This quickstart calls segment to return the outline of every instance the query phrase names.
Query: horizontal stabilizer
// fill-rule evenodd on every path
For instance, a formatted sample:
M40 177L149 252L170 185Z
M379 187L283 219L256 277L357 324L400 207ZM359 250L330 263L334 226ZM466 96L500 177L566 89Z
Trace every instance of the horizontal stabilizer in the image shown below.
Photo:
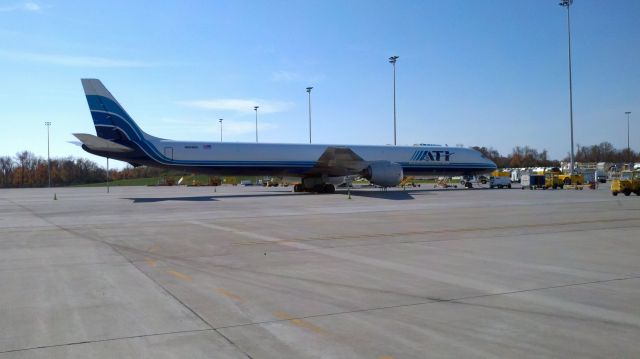
M79 134L72 134L81 141L88 148L92 150L106 152L118 152L116 153L130 152L134 151L134 149L90 134Z

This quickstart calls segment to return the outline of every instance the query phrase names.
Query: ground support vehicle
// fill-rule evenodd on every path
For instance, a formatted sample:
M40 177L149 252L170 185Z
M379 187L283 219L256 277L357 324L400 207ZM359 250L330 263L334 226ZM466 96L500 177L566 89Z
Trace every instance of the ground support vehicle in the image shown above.
M420 184L415 183L415 177L413 176L407 176L400 182L399 186L403 188L408 187L420 187Z
M457 185L453 185L450 183L451 179L450 177L441 177L437 178L434 184L434 188L457 188Z
M540 188L541 189L546 189L545 184L545 175L535 174L523 174L521 177L521 185L523 190L527 188L532 189Z
M549 172L545 174L545 188L548 189L550 188L555 190L556 189L561 189L564 187L564 183L560 178L558 173L550 172Z
M579 186L584 184L585 183L583 174L559 174L558 176L560 181L566 186L569 185L575 185Z
M620 193L623 193L626 197L633 193L640 196L640 171L623 171L617 179L612 180L611 189L612 195L616 196Z
M511 188L511 178L508 176L491 176L489 179L489 187L492 188Z

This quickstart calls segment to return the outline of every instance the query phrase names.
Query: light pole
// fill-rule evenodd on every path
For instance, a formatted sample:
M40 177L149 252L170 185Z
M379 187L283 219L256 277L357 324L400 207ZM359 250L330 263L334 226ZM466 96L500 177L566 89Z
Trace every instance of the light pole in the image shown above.
M258 143L258 112L259 106L254 106L254 108L256 115L256 143Z
M571 146L570 159L570 172L573 176L574 170L575 161L574 150L574 141L573 120L572 97L572 72L571 49L571 41L570 18L570 7L572 4L573 0L561 0L559 5L567 8L567 18L568 40L568 53L569 75L569 95L570 117Z
M222 142L222 127L223 119L219 119L220 127L220 142Z
M389 61L393 66L393 96L394 118L394 145L398 144L397 143L396 138L396 62L399 57L400 56L391 56L390 58L389 56Z
M46 121L45 124L47 128L47 157L48 163L47 167L48 171L48 186L50 189L51 185L51 176L50 149L50 131L49 131L51 123L51 122Z
M631 112L629 111L625 112L625 113L627 116L627 127L628 131L627 142L628 158L628 162L631 163L631 159L630 140L630 116Z
M309 125L309 142L311 145L312 140L312 136L311 117L311 89L312 91L313 87L308 87L307 86L306 91L308 94L308 105Z

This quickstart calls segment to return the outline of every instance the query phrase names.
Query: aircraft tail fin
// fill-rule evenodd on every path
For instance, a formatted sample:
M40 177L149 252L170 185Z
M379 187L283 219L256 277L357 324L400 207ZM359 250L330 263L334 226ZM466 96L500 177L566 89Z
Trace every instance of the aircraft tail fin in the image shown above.
M126 143L127 141L137 142L142 141L147 135L138 126L114 97L98 79L83 79L81 80L96 130L97 136L103 139L120 143Z

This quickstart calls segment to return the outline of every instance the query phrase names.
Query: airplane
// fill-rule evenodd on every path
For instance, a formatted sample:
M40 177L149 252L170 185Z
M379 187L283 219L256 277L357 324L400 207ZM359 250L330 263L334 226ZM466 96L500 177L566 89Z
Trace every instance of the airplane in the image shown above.
M301 178L301 182L293 187L295 192L333 193L337 184L344 183L348 178L362 177L383 188L397 186L405 176L473 176L496 170L496 164L477 151L469 148L428 145L403 146L299 144L206 142L178 141L155 137L144 132L98 79L81 79L97 135L74 133L82 144L82 148L91 154L127 162L135 167L142 165L213 175L238 175L292 177Z

